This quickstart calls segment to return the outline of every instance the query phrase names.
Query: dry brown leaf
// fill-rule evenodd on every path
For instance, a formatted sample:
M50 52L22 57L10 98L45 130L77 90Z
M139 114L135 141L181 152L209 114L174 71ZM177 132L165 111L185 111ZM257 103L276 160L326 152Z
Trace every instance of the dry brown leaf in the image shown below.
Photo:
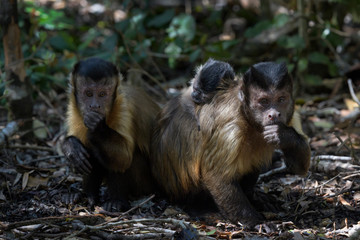
M355 208L351 206L351 204L347 201L340 195L339 197L338 195L338 199L340 203L348 209L352 211L355 211Z
M22 183L22 189L23 191L26 187L28 182L30 172L26 172L23 174Z
M28 182L27 186L30 187L36 187L40 185L45 186L47 185L49 178L38 176L29 176L28 178Z

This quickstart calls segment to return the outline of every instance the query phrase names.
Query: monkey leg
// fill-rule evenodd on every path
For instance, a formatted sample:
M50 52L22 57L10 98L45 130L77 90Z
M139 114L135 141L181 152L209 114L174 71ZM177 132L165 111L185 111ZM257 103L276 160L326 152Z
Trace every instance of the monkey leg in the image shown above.
M94 164L92 169L89 175L83 175L83 190L86 194L88 199L89 206L92 207L94 206L97 201L98 203L99 197L99 190L103 180L105 172L104 168L98 164Z
M128 201L128 197L130 189L129 188L129 183L134 180L130 179L132 178L127 178L125 174L108 171L107 174L106 178L107 194L107 199L104 204L103 207L106 211L110 211L117 212L126 210L130 208L129 202Z
M204 181L204 183L207 188L212 196L222 215L227 218L234 223L239 222L244 225L251 228L263 220L263 216L255 210L249 201L240 185L239 181L226 182L217 176L211 176L210 174L206 174Z
M245 175L241 178L240 185L243 191L249 200L252 201L253 199L254 187L257 181L259 174L258 170Z

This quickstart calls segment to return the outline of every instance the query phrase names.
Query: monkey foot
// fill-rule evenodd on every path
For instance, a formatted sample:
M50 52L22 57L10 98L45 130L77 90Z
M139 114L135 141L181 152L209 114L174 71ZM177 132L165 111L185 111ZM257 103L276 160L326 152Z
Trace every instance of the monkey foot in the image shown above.
M80 195L82 194L78 193L67 193L69 194L64 194L62 197L62 202L67 205L70 204L75 204L80 199Z
M130 206L128 202L124 200L112 200L105 202L103 206L103 209L110 212L120 212L129 209Z

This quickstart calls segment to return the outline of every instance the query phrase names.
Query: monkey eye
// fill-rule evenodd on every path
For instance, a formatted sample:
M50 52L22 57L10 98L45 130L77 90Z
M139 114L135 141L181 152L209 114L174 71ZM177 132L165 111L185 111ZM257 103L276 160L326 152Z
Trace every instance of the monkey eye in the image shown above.
M281 96L280 98L279 96L278 102L281 103L285 102L286 98L285 96Z
M99 93L99 97L103 97L106 96L106 92L103 91Z
M85 92L86 96L88 97L92 97L93 95L93 93L92 92L88 90L88 91Z
M260 104L263 105L268 105L270 101L268 100L270 99L265 98L261 98L259 101Z

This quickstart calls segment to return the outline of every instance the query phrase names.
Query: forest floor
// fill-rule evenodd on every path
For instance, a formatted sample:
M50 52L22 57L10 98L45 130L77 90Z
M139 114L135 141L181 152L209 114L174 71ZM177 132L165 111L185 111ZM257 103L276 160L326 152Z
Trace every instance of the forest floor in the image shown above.
M62 203L62 196L67 192L81 192L81 176L74 173L62 155L59 146L64 136L63 123L66 96L57 96L60 104L49 104L44 96L35 104L37 128L34 138L25 141L20 132L10 136L2 143L0 153L0 238L9 239L150 239L326 239L357 239L360 234L360 127L359 114L353 103L349 94L333 98L311 97L299 110L302 116L304 130L309 137L312 150L311 166L307 176L301 177L287 174L283 171L271 170L261 176L255 189L256 201L255 207L266 216L266 222L251 230L243 229L240 224L233 224L220 218L209 224L189 216L178 207L170 204L164 199L151 196L132 202L132 207L129 211L121 213L109 213L96 206L94 210L88 208L84 197L77 204L68 206ZM2 133L6 127L6 110L2 109Z

